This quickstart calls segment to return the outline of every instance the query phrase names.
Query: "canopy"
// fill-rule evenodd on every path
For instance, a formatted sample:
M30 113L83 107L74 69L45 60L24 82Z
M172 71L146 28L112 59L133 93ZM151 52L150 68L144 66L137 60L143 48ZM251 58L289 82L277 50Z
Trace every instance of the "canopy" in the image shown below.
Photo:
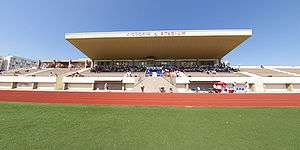
M252 35L252 30L248 29L236 29L232 30L178 30L156 31L142 31L120 32L99 32L77 33L65 33L65 39L67 40L90 58L94 60L113 59L144 59L150 57L160 59L172 58L177 59L190 59L194 58L203 59L220 59L235 48Z

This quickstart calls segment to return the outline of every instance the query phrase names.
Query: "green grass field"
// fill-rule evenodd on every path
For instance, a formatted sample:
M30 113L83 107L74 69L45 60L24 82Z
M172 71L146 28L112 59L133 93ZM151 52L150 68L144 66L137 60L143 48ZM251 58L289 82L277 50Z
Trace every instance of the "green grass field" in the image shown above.
M226 149L231 150L236 149L240 150L245 149L268 149L273 150L296 149L300 149L300 108L294 107L278 108L216 107L194 107L190 108L178 107L124 107L108 106L86 105L64 105L42 104L16 103L0 103L0 149L57 149L61 150L66 149L139 149L209 149Z

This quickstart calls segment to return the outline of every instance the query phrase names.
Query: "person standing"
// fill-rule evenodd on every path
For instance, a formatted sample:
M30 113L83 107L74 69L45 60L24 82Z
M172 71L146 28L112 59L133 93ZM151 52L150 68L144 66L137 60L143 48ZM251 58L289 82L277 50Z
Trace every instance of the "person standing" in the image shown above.
M144 89L145 87L143 83L142 82L140 87L142 92L144 92Z
M104 90L107 91L108 89L108 84L106 82L104 85Z

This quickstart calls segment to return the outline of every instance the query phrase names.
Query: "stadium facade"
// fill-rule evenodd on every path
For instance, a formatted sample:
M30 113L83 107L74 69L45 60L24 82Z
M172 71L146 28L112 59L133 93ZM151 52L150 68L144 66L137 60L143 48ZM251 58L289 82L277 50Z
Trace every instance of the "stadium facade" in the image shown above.
M149 66L169 64L184 65L179 63L184 61L191 62L201 65L212 64L217 64L228 53L252 35L252 30L246 29L241 29L239 30L184 30L152 31L115 32L101 32L79 33L68 33L64 36L67 40L90 58L97 64L105 63L113 66L115 62L134 64L144 64Z
M37 66L37 61L32 60L27 58L24 58L16 56L9 55L7 56L0 56L0 70L5 71L17 69L24 68L28 68Z
M17 72L2 72L0 79L0 89L55 90L84 91L111 91L140 92L144 86L145 92L208 92L217 84L223 83L237 92L300 92L300 67L294 66L230 66L222 61L222 58L231 51L252 36L252 29L232 29L230 30L182 30L150 31L106 32L66 33L64 38L86 55L90 59L72 60L60 60L40 61L37 69L27 68L23 68Z

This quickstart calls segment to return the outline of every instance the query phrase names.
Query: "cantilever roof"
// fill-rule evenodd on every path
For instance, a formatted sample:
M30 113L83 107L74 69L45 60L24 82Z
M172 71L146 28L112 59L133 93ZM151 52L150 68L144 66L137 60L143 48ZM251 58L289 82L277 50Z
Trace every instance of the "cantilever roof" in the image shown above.
M171 30L149 31L112 32L96 32L74 33L65 33L65 39L67 40L90 58L93 59L142 59L150 56L156 58L191 58L212 59L221 58L224 56L248 38L252 36L252 29L234 29L232 30Z

